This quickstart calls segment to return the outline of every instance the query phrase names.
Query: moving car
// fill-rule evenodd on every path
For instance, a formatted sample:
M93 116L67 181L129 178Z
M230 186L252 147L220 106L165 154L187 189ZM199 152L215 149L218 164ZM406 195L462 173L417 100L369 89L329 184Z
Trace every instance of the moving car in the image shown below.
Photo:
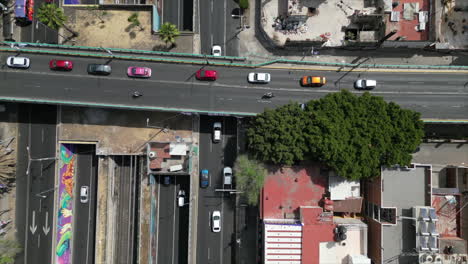
M89 187L87 186L81 186L80 193L80 202L83 203L87 203L88 201L89 191Z
M165 175L163 178L163 184L166 185L170 185L171 182L170 177L171 176Z
M326 79L325 77L311 76L303 76L301 79L301 84L302 86L313 87L320 87L326 84Z
M214 45L212 48L212 55L215 56L220 56L222 55L222 51L221 46L217 45Z
M217 142L221 141L221 131L222 127L221 122L215 122L213 125L213 142L215 143L219 143Z
M6 62L8 67L15 68L29 68L30 64L30 62L29 58L23 57L9 56L11 57L8 57Z
M215 232L220 232L221 230L221 215L220 211L213 211L212 216L212 231Z
M200 186L201 188L205 188L209 186L209 171L207 169L203 169L200 174Z
M185 191L183 190L179 190L177 198L178 204L179 207L183 207L185 204Z
M102 75L107 75L111 74L111 67L110 65L102 64L89 64L87 68L87 70L89 74Z
M200 80L204 80L215 81L217 78L217 71L213 70L205 70L201 69L196 72L196 79Z
M144 78L150 78L151 76L152 71L150 68L146 67L140 67L132 66L127 68L127 74L129 77Z
M249 73L248 77L248 81L251 83L265 83L265 84L270 82L271 78L270 74L268 73Z
M354 83L354 87L357 89L365 89L370 90L375 88L377 83L376 80L372 80L360 79Z
M232 183L232 169L230 167L226 167L223 169L223 173L224 185L231 185Z
M49 65L49 66L51 70L62 70L69 71L73 69L73 65L72 61L68 60L54 60L56 59L50 60Z

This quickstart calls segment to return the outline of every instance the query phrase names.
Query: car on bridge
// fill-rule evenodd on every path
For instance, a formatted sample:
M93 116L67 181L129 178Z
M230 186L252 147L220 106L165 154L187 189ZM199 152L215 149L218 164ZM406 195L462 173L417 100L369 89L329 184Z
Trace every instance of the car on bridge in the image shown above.
M268 73L255 73L251 72L253 73L249 73L248 78L248 82L253 83L260 83L264 84L269 83L271 79L271 75Z
M217 71L213 70L207 70L201 69L196 72L196 79L198 80L202 80L215 81L217 78Z
M320 87L326 84L326 79L325 77L311 76L303 76L301 79L301 86L308 87Z
M98 75L110 75L111 73L111 67L110 65L102 64L89 64L87 68L87 70L89 74Z
M377 84L377 82L376 80L372 80L360 79L354 83L354 87L357 89L370 90L375 88Z
M30 64L30 59L25 57L21 57L12 56L8 57L6 62L8 67L15 68L29 68Z
M151 76L152 71L150 68L146 67L140 67L132 66L127 68L127 74L129 77L142 78L150 78Z
M73 69L73 65L72 61L68 60L54 60L56 59L50 60L49 65L49 66L51 70L60 70L69 71Z

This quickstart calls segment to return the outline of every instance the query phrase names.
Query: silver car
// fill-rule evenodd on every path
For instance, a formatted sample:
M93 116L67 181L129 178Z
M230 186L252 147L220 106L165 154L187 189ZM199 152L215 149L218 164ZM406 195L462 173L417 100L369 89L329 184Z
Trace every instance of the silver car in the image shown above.
M89 191L89 187L87 186L81 186L80 193L80 199L81 203L87 203L88 201Z
M111 67L110 65L102 64L89 64L87 68L87 70L89 74L100 75L107 75L111 74Z
M354 83L354 87L357 89L365 89L370 90L375 88L378 81L374 80L359 79Z
M11 57L8 57L6 62L8 67L15 68L29 68L30 64L30 62L29 58L23 57L9 56Z

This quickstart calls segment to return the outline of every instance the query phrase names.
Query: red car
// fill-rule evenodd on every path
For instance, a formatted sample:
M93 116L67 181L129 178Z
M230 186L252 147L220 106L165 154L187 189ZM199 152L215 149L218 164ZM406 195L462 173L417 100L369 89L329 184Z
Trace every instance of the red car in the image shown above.
M150 68L146 67L140 67L132 66L127 68L127 74L129 77L146 78L150 78L152 72Z
M73 69L73 65L72 61L66 60L54 60L56 59L49 61L49 65L50 69L55 70L64 70L69 71Z
M217 78L217 71L211 70L205 70L201 69L196 72L196 78L199 80L206 80L215 81Z

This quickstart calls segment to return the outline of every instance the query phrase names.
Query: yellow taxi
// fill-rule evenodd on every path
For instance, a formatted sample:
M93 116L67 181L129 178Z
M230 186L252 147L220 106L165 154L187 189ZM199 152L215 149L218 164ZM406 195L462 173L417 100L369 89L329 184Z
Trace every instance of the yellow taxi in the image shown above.
M320 87L326 84L326 79L325 77L311 76L303 76L301 79L301 84L302 86L313 87Z

